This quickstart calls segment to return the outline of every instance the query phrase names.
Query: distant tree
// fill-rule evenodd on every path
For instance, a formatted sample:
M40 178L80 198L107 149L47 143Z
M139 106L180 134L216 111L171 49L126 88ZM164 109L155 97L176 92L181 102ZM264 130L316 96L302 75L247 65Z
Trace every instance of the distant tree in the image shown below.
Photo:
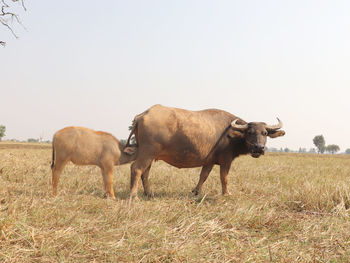
M326 148L326 151L332 154L333 154L339 151L340 149L338 145L332 144L330 146L329 144Z
M136 144L136 139L134 134L131 138L130 143L130 144L134 145L132 144ZM132 124L132 126L131 124L128 128L129 131L132 131L134 123L134 120Z
M284 151L285 152L287 153L291 151L290 150L289 148L285 148Z
M125 139L121 139L120 142L121 143L125 145L127 142L127 140Z
M349 148L345 150L345 152L346 154L350 154L350 148Z
M39 142L39 139L30 138L26 141L31 143L35 142Z
M17 4L20 3L24 11L26 11L26 8L24 4L24 0L1 0L0 3L0 24L7 28L12 34L15 38L19 38L18 37L14 31L11 24L9 23L14 21L19 24L22 25L22 24L17 13L12 10L15 9ZM0 40L0 45L5 46L7 42Z
M272 152L278 152L278 149L273 147L267 149L269 150L267 151Z
M317 135L319 136L315 136L313 140L314 145L317 147L318 151L318 153L324 153L325 149L325 140L323 136L324 135Z
M0 125L0 142L4 136L5 138L6 127L4 125Z
M302 148L300 147L298 152L301 153L306 153L306 148Z
M316 149L314 148L310 148L309 151L309 153L314 153L312 154L316 153Z

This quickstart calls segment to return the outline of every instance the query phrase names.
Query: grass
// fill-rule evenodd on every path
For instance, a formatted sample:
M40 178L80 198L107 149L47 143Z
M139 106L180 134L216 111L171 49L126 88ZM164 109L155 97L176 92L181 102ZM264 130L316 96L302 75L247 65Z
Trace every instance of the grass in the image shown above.
M203 188L203 194L196 198L190 191L197 183L200 169L177 169L162 162L155 162L151 170L151 185L156 197L150 199L143 196L140 188L139 199L128 204L130 165L116 167L114 184L117 200L103 199L102 177L98 168L91 166L67 166L61 178L57 198L51 195L50 148L16 147L4 147L0 148L0 262L350 262L350 157L336 155L268 154L258 159L247 156L236 159L230 172L229 187L232 196L222 198L218 167L214 168Z

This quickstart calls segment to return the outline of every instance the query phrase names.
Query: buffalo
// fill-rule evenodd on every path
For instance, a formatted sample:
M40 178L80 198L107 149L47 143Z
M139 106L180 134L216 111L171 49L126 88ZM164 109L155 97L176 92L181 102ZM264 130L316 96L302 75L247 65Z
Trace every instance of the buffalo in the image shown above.
M149 171L154 160L162 160L171 165L180 168L202 167L198 184L193 190L196 195L200 193L203 184L215 164L220 165L220 176L223 195L229 195L227 184L228 173L233 160L240 155L249 154L256 159L264 153L267 137L274 138L285 135L282 129L282 123L278 118L278 125L268 125L263 122L247 122L225 111L217 109L209 109L198 111L192 111L159 105L155 105L134 118L132 129L126 145L129 146L131 138L134 134L138 148L137 156L131 167L130 199L137 194L138 182L141 176L145 195L151 195L149 180Z
M66 164L70 161L77 165L95 165L101 168L105 191L107 197L115 198L113 187L113 173L114 165L119 165L129 163L135 159L137 150L135 146L130 146L126 147L112 135L106 132L96 131L82 127L67 127L56 132L53 138L52 147L52 162L51 166L52 172L53 195L57 195L57 187L60 175Z

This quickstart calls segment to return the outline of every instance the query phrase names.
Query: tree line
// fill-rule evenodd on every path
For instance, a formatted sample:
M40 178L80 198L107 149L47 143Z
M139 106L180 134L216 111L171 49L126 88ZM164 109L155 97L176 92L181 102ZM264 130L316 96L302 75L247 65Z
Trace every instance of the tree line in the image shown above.
M313 142L316 147L317 151L317 153L321 153L322 154L326 152L333 154L338 153L336 152L340 151L340 147L339 146L335 144L331 144L326 146L326 143L323 135L318 135L314 137ZM316 152L315 148L311 148L308 152L305 147L304 149L300 147L298 151L293 151L288 148L279 148L281 149L273 148L268 148L267 151L272 152L284 152L288 153L289 152L310 153L316 153ZM2 141L2 138L5 137L6 130L6 126L2 125L0 125L0 141ZM28 138L27 142L43 142L41 139ZM345 154L350 154L350 148L349 148L345 150ZM120 140L123 142L127 143L126 142L126 140ZM49 143L51 142L49 141L44 141L44 142ZM130 130L132 126L130 126L129 129Z
M39 139L31 138L29 138L25 141L23 142L29 142L33 143L38 142L47 143L51 143L51 141L49 140L43 141L41 136ZM6 126L2 125L0 125L0 142L2 141L3 137L7 136L6 135L5 132L6 134ZM19 140L13 139L12 140L8 140L10 141L19 142Z
M340 149L340 147L339 146L335 144L331 144L326 146L326 143L324 138L323 135L318 135L314 137L313 142L316 147L318 151L318 153L322 153L327 152L332 154L337 153ZM350 154L350 149L347 149L346 152L348 154Z

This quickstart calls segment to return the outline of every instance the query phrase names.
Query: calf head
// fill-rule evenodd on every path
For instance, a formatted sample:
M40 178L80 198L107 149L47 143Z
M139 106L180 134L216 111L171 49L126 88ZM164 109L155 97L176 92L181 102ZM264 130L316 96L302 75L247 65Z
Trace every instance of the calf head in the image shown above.
M244 138L246 146L247 146L248 150L252 157L257 158L265 152L265 147L267 136L271 138L275 138L283 135L286 133L282 130L278 130L282 128L282 122L277 118L279 123L276 125L268 125L262 122L252 122L241 125L237 124L238 119L235 119L231 124L232 130L230 134L231 136L236 137Z

